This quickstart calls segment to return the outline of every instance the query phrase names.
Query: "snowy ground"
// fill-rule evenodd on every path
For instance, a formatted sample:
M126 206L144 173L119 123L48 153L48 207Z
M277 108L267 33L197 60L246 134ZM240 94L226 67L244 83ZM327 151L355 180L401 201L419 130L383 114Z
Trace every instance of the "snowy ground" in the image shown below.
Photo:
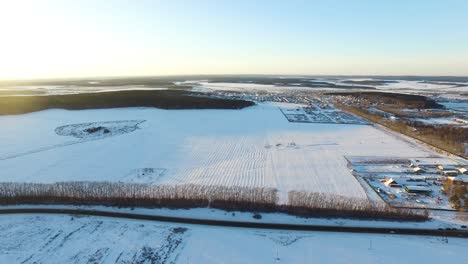
M0 91L7 92L9 96L23 96L30 95L35 96L39 95L43 96L52 95L60 95L75 94L90 93L111 92L118 91L141 90L166 90L169 88L161 87L147 87L140 85L133 85L111 86L84 86L66 85L62 86L52 85L31 85L29 86L16 86L0 87Z
M442 118L425 118L427 119L421 118L413 118L413 120L423 122L428 124L437 125L452 125L457 126L464 127L468 128L468 124L465 124L460 121L457 122L457 120L465 120L463 119L457 119L453 117L446 117Z
M226 91L247 92L249 93L254 91L265 92L283 92L289 90L304 90L306 91L311 89L307 87L298 87L293 85L289 86L281 86L265 84L245 83L219 83L221 82L213 83L208 81L204 81L199 83L195 88L198 91L202 91L206 92L211 91Z
M193 84L199 84L194 88L198 91L225 91L248 92L256 91L257 92L272 92L297 91L312 91L316 92L339 91L359 90L359 87L368 87L363 90L374 89L381 91L404 93L408 93L435 96L448 99L461 99L468 100L468 82L430 82L411 80L393 80L384 84L377 85L369 84L350 84L345 81L369 81L376 80L381 81L385 79L359 78L330 78L324 77L310 79L310 82L318 82L324 85L320 87L308 87L298 86L294 83L290 83L285 85L246 83L215 83L207 81L201 81ZM307 81L308 77L303 77L300 81ZM332 87L337 84L340 87ZM330 83L329 87L325 84Z
M420 80L391 80L393 81L382 85L369 85L370 87L374 87L378 90L385 91L391 91L405 93L411 93L420 95L425 94L434 95L446 98L455 98L453 99L461 98L468 99L466 95L462 95L468 92L468 82L447 82L439 81L428 82ZM341 84L342 79L334 82L333 83ZM349 80L353 80L358 81L364 79L349 79ZM373 80L371 79L365 79L366 80Z
M286 192L290 190L303 190L337 194L353 197L366 197L366 192L349 170L345 156L414 158L433 157L436 153L412 140L375 126L307 123L289 123L279 109L296 109L297 105L260 104L243 110L164 110L145 108L70 111L62 110L50 110L15 116L0 116L0 181L39 182L74 181L114 181L155 184L181 184L188 183L220 185L259 186L279 188L281 202L286 202ZM0 263L192 263L454 263L468 263L468 240L451 238L447 241L442 238L409 236L287 231L210 227L94 217L73 217L65 215L0 215ZM238 221L345 226L401 227L416 228L463 228L467 222L467 214L438 211L431 211L432 220L422 223L300 218L284 214L262 213L262 219L252 219L252 213L229 212L200 208L187 210L111 208L93 207L94 209L174 216ZM376 87L377 89L401 92L436 94L456 98L468 89L459 84L447 85L401 81ZM283 92L287 90L327 91L336 89L322 88L286 87L252 84L210 84L206 82L194 89L201 91L218 90L244 92ZM94 88L50 87L19 87L44 95L142 89L136 86ZM83 135L83 131L98 126L111 127L107 133L102 127L96 133ZM366 189L370 199L381 199L372 191ZM390 164L390 172L398 173L400 169ZM450 107L466 108L465 102ZM123 127L110 124L124 124L124 133L120 133ZM127 120L139 120L134 123Z
M158 222L113 219L98 217L75 217L64 215L16 215L10 216L2 215L0 219L0 263L192 263L348 263L468 263L467 239L408 236L317 232L276 231L270 230L210 227L191 225L169 224Z
M437 82L432 83L417 81L399 80L394 83L389 83L385 85L378 86L378 89L385 90L394 90L403 92L408 91L418 91L424 93L442 93L444 92L449 93L453 93L468 92L468 83L453 83L441 82L437 83Z
M422 222L407 222L376 220L366 220L343 218L314 218L310 217L306 218L283 213L276 212L272 213L262 212L260 219L254 217L255 213L251 212L230 211L226 211L218 209L208 208L175 209L161 208L134 208L98 206L82 206L60 205L12 205L8 206L0 206L0 210L25 209L68 209L83 210L103 212L112 212L145 215L164 216L191 219L205 219L247 223L245 222L258 223L283 224L319 226L361 227L388 228L425 229L451 229L453 228L467 231L468 219L468 213L464 212L458 212L430 210L430 220ZM377 195L378 199L382 199Z
M444 105L446 108L458 111L464 112L468 112L468 102L461 102L456 101L452 102L437 102L440 104Z
M166 110L143 108L69 111L63 110L50 110L21 115L0 117L1 130L0 135L0 181L39 182L74 181L102 181L147 182L153 184L173 184L190 183L212 185L229 185L279 188L280 198L284 203L288 190L303 190L337 194L353 197L366 197L364 190L348 169L345 156L385 156L422 157L435 154L431 151L373 126L335 124L289 123L277 106L272 104L262 104L242 110ZM137 119L147 121L138 125L138 129L130 133L94 140L77 141L75 137L58 135L54 129L64 125ZM146 169L152 169L156 178L152 177L145 178L140 172Z
M192 85L194 91L208 92L211 91L227 91L246 92L250 93L254 91L259 92L281 93L285 91L318 91L357 90L360 88L375 89L383 91L390 91L406 93L423 94L427 94L444 98L457 99L463 99L467 100L468 86L468 82L430 81L424 81L424 76L419 80L393 80L380 84L372 84L372 81L382 82L386 80L384 77L375 79L371 77L360 78L352 77L303 77L288 77L282 78L286 83L258 84L253 81L247 82L212 82L209 80L193 80L177 81L173 84L180 85ZM100 82L89 82L89 85L84 86L76 85L24 85L0 87L0 91L8 92L11 95L49 95L70 94L133 90L155 90L168 89L162 85L156 87L147 87L140 85L132 85L131 82L127 85L115 86L92 85ZM319 83L320 87L304 87L299 84L308 82L315 83ZM369 84L361 83L363 81L371 81ZM355 84L348 83L348 81L355 81ZM328 88L327 83L330 84ZM333 87L337 85L340 87Z

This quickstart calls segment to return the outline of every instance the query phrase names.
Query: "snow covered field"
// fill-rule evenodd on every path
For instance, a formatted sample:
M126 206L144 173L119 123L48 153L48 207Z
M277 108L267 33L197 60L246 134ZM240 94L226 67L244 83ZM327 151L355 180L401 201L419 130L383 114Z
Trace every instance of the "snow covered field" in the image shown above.
M421 95L426 94L437 95L448 98L463 98L468 99L462 94L468 92L468 82L456 82L434 81L423 81L421 76L421 80L403 80L405 79L397 80L392 80L384 84L376 85L372 84L368 85L364 84L358 84L364 86L374 87L378 90L385 91L391 91L405 93L412 93ZM348 80L355 81L366 81L385 80L385 78L381 79L363 78L351 78L349 79L339 79L335 81L331 80L330 83L341 84L347 84L342 82Z
M184 89L185 85L193 86L192 90L204 92L215 91L260 92L281 93L287 91L331 91L355 89L375 89L383 91L390 91L406 93L438 95L445 98L460 99L468 99L466 94L468 91L468 82L464 81L435 81L422 77L418 79L414 78L396 80L393 78L385 79L385 77L374 78L372 77L349 77L343 76L339 77L325 76L298 76L294 77L269 77L282 82L267 84L255 83L255 77L251 80L244 78L238 79L243 82L227 82L233 78L228 78L226 82L213 82L209 80L184 80L174 81L173 84L178 85ZM53 95L68 94L91 93L115 91L140 90L164 90L171 86L171 82L147 86L139 84L132 84L132 80L128 80L128 84L106 86L98 81L90 81L87 85L73 83L66 85L43 84L35 85L16 85L0 87L0 91L7 92L11 95ZM319 86L306 87L301 85L311 83ZM268 81L268 76L263 81Z
M450 109L463 112L468 112L468 102L460 102L454 101L456 102L438 102L438 103L443 105L444 106L448 109Z
M451 117L447 117L443 118L425 118L427 119L421 118L414 118L415 121L418 121L423 122L428 124L439 125L453 125L457 126L468 127L468 125L465 124L460 121L457 122L457 120L461 120L463 119L458 119Z
M80 181L115 181L157 184L178 184L189 183L209 185L228 185L279 188L281 202L286 202L286 192L290 190L303 190L344 195L350 197L364 198L367 194L350 172L344 156L383 156L422 157L435 154L433 152L372 126L335 124L289 123L275 104L261 104L241 110L164 110L149 108L138 108L72 111L60 110L50 110L15 116L0 116L0 146L0 181L37 182ZM138 129L125 134L91 140L59 135L54 131L58 127L67 125L120 120L147 120L138 124ZM288 104L280 104L283 109Z
M468 263L468 239L409 236L317 232L281 231L254 229L228 228L173 224L145 221L114 219L98 217L74 217L66 215L1 215L0 220L0 263L159 263L336 263Z
M391 157L407 159L439 156L434 151L407 138L377 126L344 124L302 123L289 122L282 111L293 112L302 105L279 103L261 103L256 106L238 110L164 110L152 108L130 108L72 111L55 109L20 115L0 117L0 182L106 181L154 184L192 184L278 188L281 203L287 202L287 192L292 190L318 192L358 198L382 199L371 190L367 193L350 171L346 158L370 159ZM292 231L279 231L201 226L108 218L60 215L26 215L0 215L0 263L277 263L411 263L468 262L468 240L449 238L448 242L443 238L408 236ZM205 218L247 222L314 224L340 226L406 227L413 228L466 228L466 215L455 216L441 211L431 212L432 220L425 222L360 221L347 219L303 218L277 213L262 213L262 219L254 219L252 213L229 212L204 208L181 210L134 208L115 208L95 206L84 208L182 217ZM198 87L199 91L220 90L247 92L252 90L281 92L287 89L316 89L300 87L279 87L255 84L204 84L210 87ZM400 169L389 164L390 171L398 173ZM367 170L376 170L371 164Z
M288 86L279 86L272 84L266 84L244 83L229 83L225 82L221 83L219 82L215 83L207 81L203 81L198 83L197 82L198 86L194 87L195 90L200 91L225 91L250 92L254 91L265 92L283 92L289 90L301 90L310 91L311 88L305 87L299 87L294 85Z
M44 96L51 95L62 95L73 94L92 93L109 92L118 91L141 90L166 90L169 88L161 87L146 87L142 85L133 85L111 86L97 86L63 85L30 85L26 86L16 86L0 87L0 92L7 92L11 96L21 96L30 95L35 96L40 95Z
M295 79L303 83L309 81L313 83L320 83L323 85L316 87L309 87L299 86L295 83L290 83L278 85L274 84L238 83L224 83L204 81L191 83L199 85L193 88L197 91L218 91L255 92L267 92L276 93L288 91L309 91L313 92L346 91L350 91L350 89L357 91L362 89L366 90L371 89L387 92L407 93L414 94L435 96L448 99L460 99L467 100L468 86L468 82L433 82L418 80L392 80L382 84L372 84L372 81L382 82L385 79L361 78L326 78L328 77L317 78L297 77ZM348 81L354 81L358 83L352 84L348 83ZM358 82L369 81L369 84Z
M381 90L393 90L401 92L409 91L410 92L416 92L414 91L425 93L460 93L468 91L468 83L456 83L438 82L440 83L434 82L435 83L417 81L399 80L397 82L379 86L377 88Z

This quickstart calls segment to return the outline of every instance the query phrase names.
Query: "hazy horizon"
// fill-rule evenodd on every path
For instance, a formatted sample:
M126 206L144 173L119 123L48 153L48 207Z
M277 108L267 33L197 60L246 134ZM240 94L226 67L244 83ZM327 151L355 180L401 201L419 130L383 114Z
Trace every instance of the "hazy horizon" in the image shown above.
M61 79L65 78L146 77L193 75L255 75L362 76L468 76L468 35L464 33L468 24L468 2L460 0L440 1L407 1L399 0L390 2L365 0L355 1L227 1L121 1L103 2L92 1L18 0L0 2L0 29L3 33L4 41L0 42L0 80Z

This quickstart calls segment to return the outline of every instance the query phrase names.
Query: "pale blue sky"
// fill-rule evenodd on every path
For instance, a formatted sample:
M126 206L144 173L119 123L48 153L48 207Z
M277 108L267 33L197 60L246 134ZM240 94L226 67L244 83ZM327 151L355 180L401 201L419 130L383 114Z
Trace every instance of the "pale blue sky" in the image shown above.
M203 0L129 1L13 0L0 2L0 79L95 76L193 74L337 74L430 75L468 75L468 0L393 0L261 1L236 0L228 1Z

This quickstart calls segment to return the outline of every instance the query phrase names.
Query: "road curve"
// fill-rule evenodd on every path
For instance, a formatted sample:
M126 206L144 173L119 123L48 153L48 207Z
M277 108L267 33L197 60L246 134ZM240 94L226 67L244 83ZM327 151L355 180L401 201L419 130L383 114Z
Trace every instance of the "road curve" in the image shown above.
M400 228L364 227L327 226L325 225L303 225L297 224L275 223L247 222L242 222L223 220L197 219L178 217L129 213L78 209L64 209L42 208L22 208L20 209L0 209L0 215L5 214L59 214L82 215L107 217L131 219L156 221L185 224L203 225L225 227L250 228L261 229L284 230L307 231L347 232L354 233L394 234L407 235L417 235L432 236L453 237L468 238L468 230L452 229L422 229Z

